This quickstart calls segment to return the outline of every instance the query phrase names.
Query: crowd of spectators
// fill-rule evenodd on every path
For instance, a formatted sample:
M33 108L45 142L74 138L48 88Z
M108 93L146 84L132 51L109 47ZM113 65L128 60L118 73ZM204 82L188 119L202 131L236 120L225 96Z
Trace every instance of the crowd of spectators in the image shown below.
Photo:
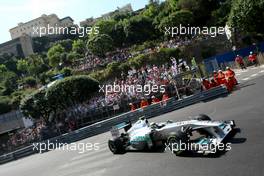
M107 64L113 62L113 61L120 62L124 61L134 56L130 53L128 48L123 48L125 49L117 49L116 51L112 52L108 52L105 57L99 57L92 54L86 54L85 58L78 60L73 64L75 66L73 66L75 70L92 70L98 67L103 67Z
M77 70L92 70L97 68L98 67L102 66L102 67L114 61L121 62L127 60L140 54L146 54L159 51L160 48L177 48L183 46L185 46L191 44L194 40L207 39L207 37L205 36L197 36L189 38L187 37L183 38L179 37L174 37L174 38L170 40L166 40L158 44L154 47L145 48L145 49L137 51L131 51L131 48L123 48L121 49L119 48L112 52L108 52L105 57L101 57L101 58L90 53L87 53L85 57L81 59L76 61L73 65L74 69Z
M110 107L110 109L117 110L124 106L128 106L129 103L138 102L143 98L149 99L153 96L163 96L160 94L165 92L171 94L175 94L175 77L180 74L187 71L192 70L183 59L180 59L180 63L177 63L175 58L171 58L171 63L167 63L160 66L152 65L147 65L138 69L132 68L126 73L120 73L121 77L104 83L105 85L109 85L119 87L119 92L113 89L113 90L102 92L96 95L85 103L73 106L68 109L67 110L66 116L75 116L78 114L80 114L76 116L85 116L91 111L96 109ZM144 88L145 85L149 87L143 91L137 91L134 89L138 86ZM154 86L157 86L159 90L154 93L150 88ZM178 82L177 88L185 87L186 85L178 84L183 82ZM162 92L160 88L162 86L164 87L164 91ZM120 88L125 88L121 90Z
M34 125L34 126L27 128L22 129L15 131L9 133L9 138L6 142L1 144L1 147L0 147L3 152L6 151L12 151L16 149L18 149L29 144L30 143L37 141L41 139L41 130L45 127L45 123L41 122L39 122Z

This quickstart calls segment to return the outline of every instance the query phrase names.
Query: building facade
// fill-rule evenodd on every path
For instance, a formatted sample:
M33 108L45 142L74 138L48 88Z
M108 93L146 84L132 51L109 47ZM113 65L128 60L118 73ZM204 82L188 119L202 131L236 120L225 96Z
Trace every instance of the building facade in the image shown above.
M88 18L85 20L80 22L80 26L93 26L97 21L102 20L108 20L112 18L112 17L115 13L128 12L133 12L133 10L131 5L130 3L122 7L121 8L117 7L117 10L101 15L101 17L96 18L90 17L92 18Z
M25 23L19 23L18 26L15 27L9 30L12 39L14 39L19 38L25 34L30 36L31 37L38 37L38 33L34 31L36 31L36 29L43 28L48 28L48 26L53 27L69 27L73 25L73 19L70 17L66 17L61 19L60 20L56 14L51 14L49 15L43 14L41 17L34 19Z
M24 34L18 38L16 38L7 42L0 44L0 54L8 53L12 53L14 56L21 57L26 57L32 54L34 54L32 42L32 38L28 35L26 34Z

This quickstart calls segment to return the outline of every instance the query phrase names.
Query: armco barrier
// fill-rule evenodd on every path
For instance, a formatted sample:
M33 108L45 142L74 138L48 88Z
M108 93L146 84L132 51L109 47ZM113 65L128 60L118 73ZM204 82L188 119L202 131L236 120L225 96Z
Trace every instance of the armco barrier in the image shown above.
M40 143L44 143L48 144L48 142L53 144L60 143L70 143L78 141L82 139L106 132L110 130L112 126L119 124L125 121L129 121L134 122L140 117L144 116L147 118L151 118L168 112L188 106L196 103L228 94L227 89L223 86L218 86L220 87L213 88L207 91L204 91L177 101L174 97L170 99L166 102L166 105L159 103L149 106L143 109L139 109L133 112L128 112L109 119L104 120L86 127L77 130L48 140L43 141ZM33 149L33 145L24 148L1 156L0 157L0 164L1 164L17 159L39 152Z

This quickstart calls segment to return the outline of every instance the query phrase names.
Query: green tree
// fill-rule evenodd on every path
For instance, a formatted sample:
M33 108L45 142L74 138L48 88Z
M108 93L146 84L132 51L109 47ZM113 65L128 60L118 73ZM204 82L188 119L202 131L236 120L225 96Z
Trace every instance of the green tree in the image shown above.
M153 39L157 37L154 25L153 24L153 19L150 18L142 15L138 15L133 17L132 17L129 19L123 21L125 34L126 34L126 41L131 44L143 42L144 41Z
M218 8L212 12L212 14L211 21L210 21L212 26L225 26L225 25L228 20L228 19L231 9L232 0L225 0L224 2L220 4L219 8Z
M107 74L112 76L115 77L119 76L120 75L120 71L119 67L120 63L116 62L113 62L107 65L107 71L108 73Z
M65 67L60 71L61 75L62 73L65 77L72 76L72 71L73 73L72 69L68 68L69 67Z
M27 96L22 99L20 105L20 109L23 114L27 117L31 117L35 119L39 119L42 118L48 125L49 123L49 118L52 111L51 106L45 95L46 95L46 92L43 88L42 90L38 90Z
M98 91L99 86L99 83L95 80L87 76L81 75L79 76L71 76L59 81L47 89L46 97L52 106L51 109L55 109L56 113L68 107L70 107L76 104L81 103L88 100L94 92Z
M63 40L59 40L55 42L50 44L52 48L54 46L55 46L59 44L63 47L66 52L67 52L71 51L73 46L72 46L74 41L70 39L67 39Z
M215 10L219 7L220 1L218 0L182 0L176 1L174 0L176 5L176 9L188 10L192 12L193 13L195 25L199 26L206 25L211 16L211 12Z
M121 20L120 22L118 22L112 30L111 34L110 35L113 40L113 42L114 46L118 47L122 47L124 45L126 38L126 37L123 24Z
M79 76L74 76L68 77L58 81L50 87L46 89L40 89L27 96L22 99L20 106L21 112L26 116L31 117L35 119L41 119L39 118L45 119L46 123L50 124L50 120L51 115L55 115L59 113L63 110L76 104L78 104L88 100L94 92L98 91L99 87L98 85L99 83L95 80L87 76L81 75Z
M263 23L264 15L263 10L264 12L264 0L234 0L233 2L232 0L232 5L230 15L228 21L228 22L231 26L231 27L239 29L241 31L245 32L249 32L264 33Z
M96 22L94 26L97 26L99 28L100 34L105 34L111 36L111 34L113 30L114 29L117 22L115 20L111 19L109 20L100 20L97 22ZM91 37L95 36L97 34L91 33L92 36Z
M0 64L0 74L4 74L3 73L7 72L7 69L5 65L4 64Z
M160 31L164 31L165 29L165 27L179 27L179 25L186 26L190 25L192 24L194 20L193 13L188 10L181 10L170 14L168 17L163 18L159 26Z
M17 63L17 70L22 72L23 74L27 74L28 73L28 69L29 65L28 61L24 59L20 59L22 60L18 60Z
M35 78L31 76L24 78L23 83L24 81L24 84L28 85L30 87L35 87L37 84L37 82Z
M30 75L34 76L39 77L40 74L49 70L49 66L44 62L44 60L41 55L35 54L33 55L32 55L26 58L28 60L29 64L28 71L30 74Z
M3 81L3 85L5 89L3 93L5 95L9 95L13 92L18 88L18 84L17 81L18 79L17 75L13 72L8 72L3 76L5 76Z
M142 13L143 15L148 17L153 18L158 15L160 9L159 8L159 1L155 1L151 0L144 11Z
M113 47L113 39L108 35L104 34L100 34L91 38L87 43L87 48L94 54L98 56L104 56L106 52L111 51Z
M62 46L61 44L56 44L58 45L55 45L49 49L47 54L49 61L49 65L53 67L55 67L59 66L59 64L64 62L65 59L64 56L65 58L64 54L65 50Z
M74 40L73 44L72 45L72 51L77 53L81 55L82 56L84 56L86 48L85 43L83 40L79 39L78 40Z
M100 34L105 34L109 36L113 39L113 43L116 47L120 47L124 43L125 37L124 27L122 21L118 21L111 19L109 20L102 20L98 21L95 25L96 26L99 28L100 32ZM90 36L90 39L96 36L92 33Z
M8 53L4 53L0 55L0 64L4 64L8 70L13 72L17 72L16 66L17 58L12 54Z
M74 51L73 51L67 54L67 61L71 63L72 63L77 60L82 58L83 56L78 53Z

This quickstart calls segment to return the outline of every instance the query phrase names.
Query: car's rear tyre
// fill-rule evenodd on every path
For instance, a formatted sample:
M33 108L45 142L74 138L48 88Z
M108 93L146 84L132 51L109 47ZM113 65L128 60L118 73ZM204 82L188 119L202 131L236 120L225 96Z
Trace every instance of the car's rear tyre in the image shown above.
M208 116L204 114L199 114L196 118L197 120L204 121L211 121L211 118Z
M125 150L122 140L121 142L121 139L118 138L114 140L109 140L108 142L108 146L110 150L113 154L122 154L126 151Z

